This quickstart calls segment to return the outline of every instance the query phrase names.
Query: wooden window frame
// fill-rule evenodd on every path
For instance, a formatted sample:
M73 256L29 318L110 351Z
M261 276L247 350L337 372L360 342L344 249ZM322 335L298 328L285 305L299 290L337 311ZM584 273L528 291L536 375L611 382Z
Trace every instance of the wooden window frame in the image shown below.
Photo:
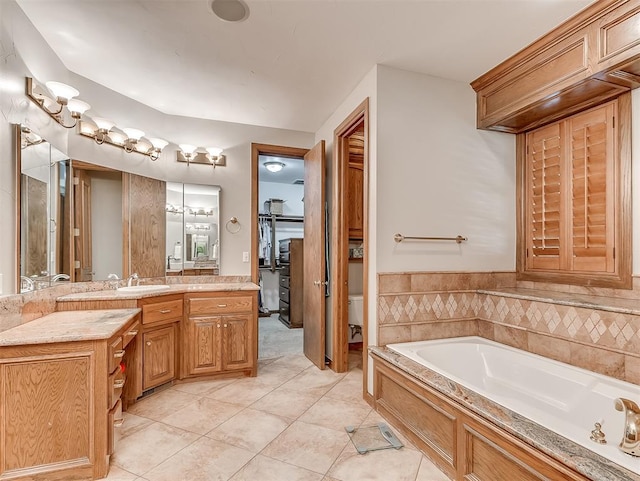
M617 109L615 122L616 148L614 155L615 168L614 189L614 232L615 266L612 273L602 273L570 271L545 271L541 269L528 270L526 265L527 247L527 207L525 203L527 199L526 168L526 131L516 135L516 174L517 196L516 200L517 228L516 279L521 281L568 284L581 286L632 289L632 220L631 175L631 93L626 93L617 97Z

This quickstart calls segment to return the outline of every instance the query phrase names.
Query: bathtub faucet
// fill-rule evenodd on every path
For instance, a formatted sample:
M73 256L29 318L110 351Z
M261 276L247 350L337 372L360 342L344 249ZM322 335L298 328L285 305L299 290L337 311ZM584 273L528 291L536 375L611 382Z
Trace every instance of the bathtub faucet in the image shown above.
M640 456L640 407L633 401L623 398L617 398L615 401L615 409L625 413L625 423L623 437L618 448L625 453L635 456Z

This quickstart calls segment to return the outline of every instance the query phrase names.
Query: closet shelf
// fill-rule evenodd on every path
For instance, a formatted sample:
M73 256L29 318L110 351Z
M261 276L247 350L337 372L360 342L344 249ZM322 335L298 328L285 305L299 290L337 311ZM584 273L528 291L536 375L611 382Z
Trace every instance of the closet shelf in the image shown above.
M266 219L271 220L277 222L304 222L304 216L290 216L278 215L262 214L258 214L259 219Z

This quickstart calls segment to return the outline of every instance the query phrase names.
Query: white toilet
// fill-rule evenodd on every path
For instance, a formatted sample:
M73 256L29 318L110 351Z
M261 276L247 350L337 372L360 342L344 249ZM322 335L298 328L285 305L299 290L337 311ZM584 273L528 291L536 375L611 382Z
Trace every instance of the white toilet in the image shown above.
M362 342L363 309L363 295L349 295L348 300L348 312L349 334L349 343Z

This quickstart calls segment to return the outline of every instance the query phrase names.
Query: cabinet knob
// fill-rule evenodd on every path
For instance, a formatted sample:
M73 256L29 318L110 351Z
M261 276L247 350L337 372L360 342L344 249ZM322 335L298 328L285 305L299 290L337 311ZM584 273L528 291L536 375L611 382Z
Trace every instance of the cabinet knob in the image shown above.
M224 328L227 328L229 326L226 324L224 324Z
M151 341L147 341L146 345L149 346L151 346L152 342L151 344Z

